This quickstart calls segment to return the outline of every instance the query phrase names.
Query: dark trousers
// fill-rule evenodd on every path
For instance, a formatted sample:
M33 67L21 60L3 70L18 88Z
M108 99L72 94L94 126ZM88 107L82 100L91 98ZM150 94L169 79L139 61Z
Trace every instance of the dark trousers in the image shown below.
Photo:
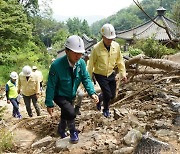
M76 116L73 104L71 104L73 103L69 101L64 97L60 96L56 96L54 99L54 101L61 109L61 118L67 120L74 120Z
M37 116L40 116L40 110L39 106L37 102L37 97L35 93L34 95L28 96L23 95L23 97L25 104L28 115L31 117L33 116L31 106L31 99L32 101L32 102L37 114Z
M54 98L54 102L61 108L61 118L58 126L58 130L59 132L63 130L64 131L66 127L66 123L67 124L70 131L75 131L75 118L76 116L73 103L72 102L67 100L67 98L61 96L57 96Z
M41 81L40 84L40 89L42 92L43 88L43 81Z
M19 103L16 98L11 98L10 101L12 103L13 107L13 114L14 118L16 115L19 116L20 116L19 107Z
M103 102L104 110L108 110L109 109L109 105L110 101L111 100L115 97L116 93L116 88L115 73L113 73L108 77L102 75L96 74L94 73L96 79L101 89L103 96Z

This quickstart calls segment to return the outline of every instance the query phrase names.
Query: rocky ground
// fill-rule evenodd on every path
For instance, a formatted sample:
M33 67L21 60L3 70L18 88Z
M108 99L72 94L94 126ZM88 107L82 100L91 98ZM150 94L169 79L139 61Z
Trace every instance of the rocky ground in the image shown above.
M34 114L34 118L28 118L24 105L22 100L20 105L20 109L24 119L19 120L11 117L12 106L7 104L3 96L0 101L0 106L8 106L3 120L0 121L0 128L5 128L13 133L14 143L14 148L4 153L33 154L54 154L58 153L67 154L132 154L130 153L139 154L176 154L180 153L180 76L175 76L167 74L151 75L145 75L138 78L131 79L128 83L121 85L116 99L111 104L110 108L111 114L111 118L106 118L102 115L102 111L97 111L95 104L91 101L89 97L84 97L80 115L78 115L76 119L76 125L79 132L79 142L76 144L69 143L69 136L63 139L60 139L56 132L60 114L59 108L55 106L55 112L53 118L48 115L44 106L44 95L42 95L39 101L41 106L42 115L38 117Z
M12 109L10 104L8 104L8 109L3 121L4 121L2 125L14 133L14 148L10 151L6 152L38 154L41 153L62 153L73 154L98 153L117 154L122 153L126 154L131 153L141 154L148 153L146 154L171 153L175 154L180 152L180 100L179 96L180 92L180 77L166 78L159 77L155 80L154 78L149 78L147 83L135 82L130 82L122 86L119 91L118 100L111 104L110 110L111 114L111 118L106 118L101 114L103 113L96 110L95 105L88 97L84 98L81 110L82 114L77 116L76 123L79 133L79 137L80 139L78 144L73 144L69 143L69 137L62 139L60 139L56 132L60 113L59 109L55 106L55 113L53 118L49 117L42 103L41 104L42 116L38 117L28 118L22 101L20 107L23 119L19 120L11 117L11 111ZM1 107L2 104L6 105L5 101L1 100ZM41 102L43 102L44 97L41 97Z

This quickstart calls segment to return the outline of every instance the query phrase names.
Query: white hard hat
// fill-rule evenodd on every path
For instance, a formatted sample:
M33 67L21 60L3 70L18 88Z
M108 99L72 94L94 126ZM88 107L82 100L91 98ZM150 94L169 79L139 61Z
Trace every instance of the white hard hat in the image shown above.
M115 30L113 26L110 24L104 24L101 29L101 34L107 38L108 39L112 39L116 38Z
M32 72L32 71L31 67L27 65L28 66L24 66L22 70L24 76L30 76Z
M35 66L33 66L32 69L35 70L38 68Z
M10 77L13 79L17 79L18 78L18 74L15 72L11 72Z
M69 37L68 38L65 44L65 47L73 51L73 52L80 53L84 53L85 51L84 47L84 43L81 37L80 37L76 35L73 35Z

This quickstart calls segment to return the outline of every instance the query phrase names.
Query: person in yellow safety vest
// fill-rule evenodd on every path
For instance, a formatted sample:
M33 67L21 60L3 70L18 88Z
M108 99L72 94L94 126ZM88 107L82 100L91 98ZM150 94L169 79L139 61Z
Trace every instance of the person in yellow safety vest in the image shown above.
M33 71L32 73L32 68L29 66L27 65L23 67L22 71L19 75L18 84L18 93L22 93L24 102L26 107L27 112L29 116L30 117L34 116L33 115L31 107L31 100L33 104L37 114L37 116L40 116L40 108L37 101L38 101L38 97L40 93L40 85L37 76Z
M13 117L21 119L22 117L19 110L19 102L17 100L18 95L16 81L18 78L18 74L15 72L11 72L10 76L10 80L6 83L6 94L7 102L8 104L12 103L13 107L13 111L12 115Z
M43 76L41 71L37 70L37 66L33 66L32 69L33 73L34 71L37 76L40 84L40 91L44 90L43 89Z

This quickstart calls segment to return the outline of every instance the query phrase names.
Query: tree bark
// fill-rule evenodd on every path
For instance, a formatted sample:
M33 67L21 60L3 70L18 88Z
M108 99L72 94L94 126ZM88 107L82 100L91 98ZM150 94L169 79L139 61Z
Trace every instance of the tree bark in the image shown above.
M145 66L149 66L153 68L156 68L161 69L167 71L175 71L180 72L180 64L178 63L173 62L169 60L159 59L154 59L146 58L146 57L142 55L139 55L125 62L126 67L127 69L131 67L129 66L135 64L140 64Z

